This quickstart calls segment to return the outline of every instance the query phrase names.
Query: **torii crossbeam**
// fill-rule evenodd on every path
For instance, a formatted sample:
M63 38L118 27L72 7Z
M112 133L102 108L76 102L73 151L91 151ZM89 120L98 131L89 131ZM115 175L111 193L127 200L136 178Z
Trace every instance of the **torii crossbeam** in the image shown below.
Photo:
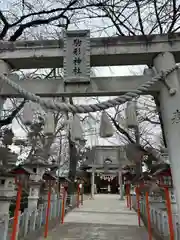
M143 36L123 37L93 38L90 39L91 55L91 66L108 66L131 65L152 64L152 59L158 54L162 52L170 52L174 53L175 58L176 62L180 62L180 38L179 34L175 34L171 36L165 35L152 35L148 38L148 43ZM63 38L58 40L52 40L30 41L20 41L13 43L4 43L7 50L3 50L3 42L1 45L0 59L4 60L9 63L12 68L17 69L25 69L48 68L59 68L63 67L63 58L64 54L63 47Z
M116 96L124 94L127 92L132 92L144 83L150 80L152 78L149 76L130 76L108 77L91 77L91 85L87 86L85 85L78 89L76 85L70 86L66 89L65 88L63 79L58 78L36 79L21 79L16 75L11 75L10 78L16 83L26 90L42 97L60 97L65 96L80 97L87 96L85 97L92 96ZM0 94L0 96L7 97L21 97L21 95L14 90L10 85L4 84ZM144 92L144 94L148 95L153 95L160 91L161 83L158 82L152 86L147 92Z

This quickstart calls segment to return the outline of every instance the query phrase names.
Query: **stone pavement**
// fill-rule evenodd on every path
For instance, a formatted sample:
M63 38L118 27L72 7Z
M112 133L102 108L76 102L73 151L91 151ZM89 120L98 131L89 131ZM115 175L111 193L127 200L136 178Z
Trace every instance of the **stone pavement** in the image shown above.
M118 195L96 195L94 200L86 200L83 205L79 209L75 209L67 214L64 225L55 228L49 233L48 240L52 239L53 240L133 240L148 240L148 235L144 227L138 227L137 222L137 216L135 212L127 209L125 205L125 201L120 201Z

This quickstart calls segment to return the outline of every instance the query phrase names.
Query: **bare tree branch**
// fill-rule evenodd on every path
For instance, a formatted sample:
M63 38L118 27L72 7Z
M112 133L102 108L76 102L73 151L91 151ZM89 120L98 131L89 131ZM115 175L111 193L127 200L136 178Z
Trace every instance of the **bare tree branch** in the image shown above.
M4 119L1 119L0 122L0 127L7 125L12 123L13 120L17 115L23 107L26 101L25 99L14 111L12 111L11 115Z
M158 121L154 121L147 117L144 118L140 120L145 121L152 123L150 124L160 125L160 122Z

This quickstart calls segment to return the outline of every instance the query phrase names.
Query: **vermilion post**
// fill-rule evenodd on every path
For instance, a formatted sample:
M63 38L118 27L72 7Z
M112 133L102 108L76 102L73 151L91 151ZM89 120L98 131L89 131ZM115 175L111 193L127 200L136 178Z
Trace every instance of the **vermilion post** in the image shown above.
M51 182L49 182L49 187L48 196L48 200L46 212L46 218L45 227L44 238L47 238L48 232L49 217L50 212L51 198Z
M172 215L171 203L170 196L169 192L168 187L164 187L165 194L166 200L166 204L168 216L169 231L170 233L170 240L174 240L175 239L174 232L173 222Z
M151 225L151 219L150 215L149 200L149 194L147 191L145 195L146 203L146 210L147 214L148 228L149 240L152 240L152 236Z
M141 222L140 211L140 198L139 189L140 188L136 187L136 195L137 209L138 218L138 222L139 228L141 226Z
M80 191L81 199L81 205L83 205L83 194L84 192L83 185L82 183L81 193Z
M128 184L126 184L126 198L127 208L129 208L129 199L128 188Z
M81 205L83 205L83 194L81 194Z
M130 183L128 188L129 202L129 206L130 210L132 210L132 206L131 193L131 186Z
M16 240L17 230L18 224L18 220L21 201L22 189L22 187L20 183L16 183L18 184L18 188L16 202L16 206L14 214L13 228L12 231L11 240Z
M62 206L61 217L61 224L65 223L64 222L65 210L66 193L66 191L64 187L62 202Z

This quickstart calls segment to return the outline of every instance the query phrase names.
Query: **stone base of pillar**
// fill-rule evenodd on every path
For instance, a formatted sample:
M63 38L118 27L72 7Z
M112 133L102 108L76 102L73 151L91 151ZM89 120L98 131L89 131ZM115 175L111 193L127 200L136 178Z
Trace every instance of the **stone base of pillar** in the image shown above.
M124 197L122 196L120 196L119 200L124 201Z
M94 200L94 197L90 196L89 199L90 200Z
M124 200L124 191L123 186L124 185L120 186L119 192L120 196L120 200Z
M124 200L124 191L122 179L122 175L121 168L118 173L118 177L119 189L120 200Z
M91 175L91 197L94 198L95 190L95 169L93 169Z

